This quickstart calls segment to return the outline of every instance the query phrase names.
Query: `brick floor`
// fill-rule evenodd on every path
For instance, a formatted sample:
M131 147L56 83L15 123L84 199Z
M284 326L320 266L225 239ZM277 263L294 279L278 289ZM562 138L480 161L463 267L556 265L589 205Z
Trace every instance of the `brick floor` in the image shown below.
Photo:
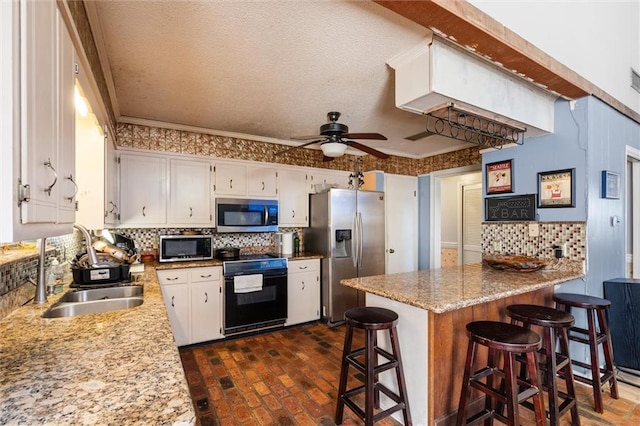
M179 349L199 422L202 426L217 425L267 425L271 426L302 425L335 425L334 419L337 389L345 327L330 328L323 324L313 324L273 332ZM601 415L594 413L590 388L578 385L579 412L582 426L614 425L619 426L636 426L640 424L640 404L623 399L613 400L607 391L604 397L605 414ZM346 406L343 425L357 425L362 424ZM382 426L399 425L393 419L388 418L376 424ZM353 387L362 376L354 373L349 382L349 387ZM562 417L561 426L570 425L570 414ZM354 341L362 345L363 339L362 334L356 333ZM523 424L534 424L531 420Z

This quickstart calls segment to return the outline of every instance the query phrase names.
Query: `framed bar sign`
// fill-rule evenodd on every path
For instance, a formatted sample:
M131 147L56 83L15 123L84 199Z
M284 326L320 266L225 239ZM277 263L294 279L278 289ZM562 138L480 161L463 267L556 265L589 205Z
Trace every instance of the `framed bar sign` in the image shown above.
M536 194L523 195L499 197L491 197L485 198L485 209L486 221L536 221Z
M488 195L492 194L507 193L513 192L513 160L508 160L486 164L486 194Z

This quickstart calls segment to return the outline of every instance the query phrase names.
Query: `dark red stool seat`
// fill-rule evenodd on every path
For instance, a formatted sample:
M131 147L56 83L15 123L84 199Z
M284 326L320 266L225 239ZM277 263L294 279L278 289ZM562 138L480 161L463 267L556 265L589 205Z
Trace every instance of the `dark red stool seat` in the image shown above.
M355 412L368 426L379 420L396 412L402 410L405 425L412 425L407 396L406 386L403 373L399 343L396 327L398 316L395 312L387 309L374 307L358 307L350 309L345 313L346 327L335 420L338 425L342 423L345 405ZM394 368L399 390L397 394L378 381L378 374ZM350 390L346 390L349 366L353 366L365 375L365 383ZM377 346L377 334L378 330L388 330L391 343L392 354ZM360 349L352 350L353 328L363 329L365 333L365 347ZM395 405L383 411L374 414L374 408L379 408L379 396L380 392L394 401ZM364 392L365 396L364 410L357 405L351 397ZM387 362L378 365L378 356L384 358ZM364 354L364 361L359 360Z
M609 382L612 399L618 399L617 381L613 365L613 355L610 332L606 314L611 304L609 300L592 296L566 293L556 293L553 297L557 308L569 312L574 308L585 309L587 314L587 329L574 326L570 328L568 338L573 341L588 345L590 349L590 364L579 361L572 360L572 364L591 370L591 379L576 375L575 380L588 384L593 388L594 398L594 408L596 412L603 413L602 387ZM598 347L602 343L605 362L604 368L600 368ZM596 329L596 316L598 320L598 326Z
M537 333L520 326L506 323L490 321L477 321L467 324L466 328L469 335L469 341L456 424L458 426L470 424L484 420L487 425L495 418L509 425L520 425L519 404L532 397L537 426L545 426L545 416L544 405L539 386L540 381L536 357L536 353L541 347L541 338ZM468 418L466 413L469 403L471 388L475 388L485 394L485 405L484 409ZM488 347L488 355L487 366L471 373L479 344ZM525 354L530 380L518 379L515 369L516 354ZM504 361L503 368L498 367L498 357L502 353ZM493 376L501 378L499 386L494 386ZM502 407L507 404L507 416L502 415Z
M543 346L539 351L539 357L545 361L540 364L543 373L543 387L548 393L549 408L547 414L551 426L556 426L560 424L560 417L571 409L572 426L580 426L580 421L576 399L574 379L569 351L568 329L574 325L575 319L570 313L544 306L520 304L507 306L507 313L511 318L513 324L521 323L525 328L530 329L532 325L543 327ZM565 380L566 392L558 390L558 375ZM556 349L556 338L559 343L559 353ZM524 373L520 377L527 377ZM529 405L524 405L533 408Z

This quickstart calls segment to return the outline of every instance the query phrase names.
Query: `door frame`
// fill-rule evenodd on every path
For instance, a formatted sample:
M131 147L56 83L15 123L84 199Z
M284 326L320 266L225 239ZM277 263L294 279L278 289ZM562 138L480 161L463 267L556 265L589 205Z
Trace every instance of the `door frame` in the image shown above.
M442 221L441 202L441 181L443 178L467 174L475 172L482 171L482 165L479 164L437 171L431 173L430 186L430 198L429 202L430 208L430 237L429 269L437 269L441 267L441 256L439 248L441 245L441 225Z
M625 199L625 215L628 210L627 203L631 202L631 218L625 221L626 230L625 231L625 277L627 273L626 268L626 253L628 230L629 223L632 223L633 236L631 236L632 242L632 278L636 279L640 278L640 213L640 194L636 190L637 195L633 196L631 200ZM626 163L632 161L632 172L631 176L626 176L625 181L627 185L632 177L636 183L640 181L640 149L626 145L625 170L625 175L627 170Z

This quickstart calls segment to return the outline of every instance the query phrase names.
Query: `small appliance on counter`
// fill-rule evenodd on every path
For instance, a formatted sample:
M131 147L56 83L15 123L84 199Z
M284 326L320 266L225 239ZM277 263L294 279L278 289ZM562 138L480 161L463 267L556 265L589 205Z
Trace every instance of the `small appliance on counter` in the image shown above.
M275 252L279 254L294 254L294 232L276 232L274 235Z

